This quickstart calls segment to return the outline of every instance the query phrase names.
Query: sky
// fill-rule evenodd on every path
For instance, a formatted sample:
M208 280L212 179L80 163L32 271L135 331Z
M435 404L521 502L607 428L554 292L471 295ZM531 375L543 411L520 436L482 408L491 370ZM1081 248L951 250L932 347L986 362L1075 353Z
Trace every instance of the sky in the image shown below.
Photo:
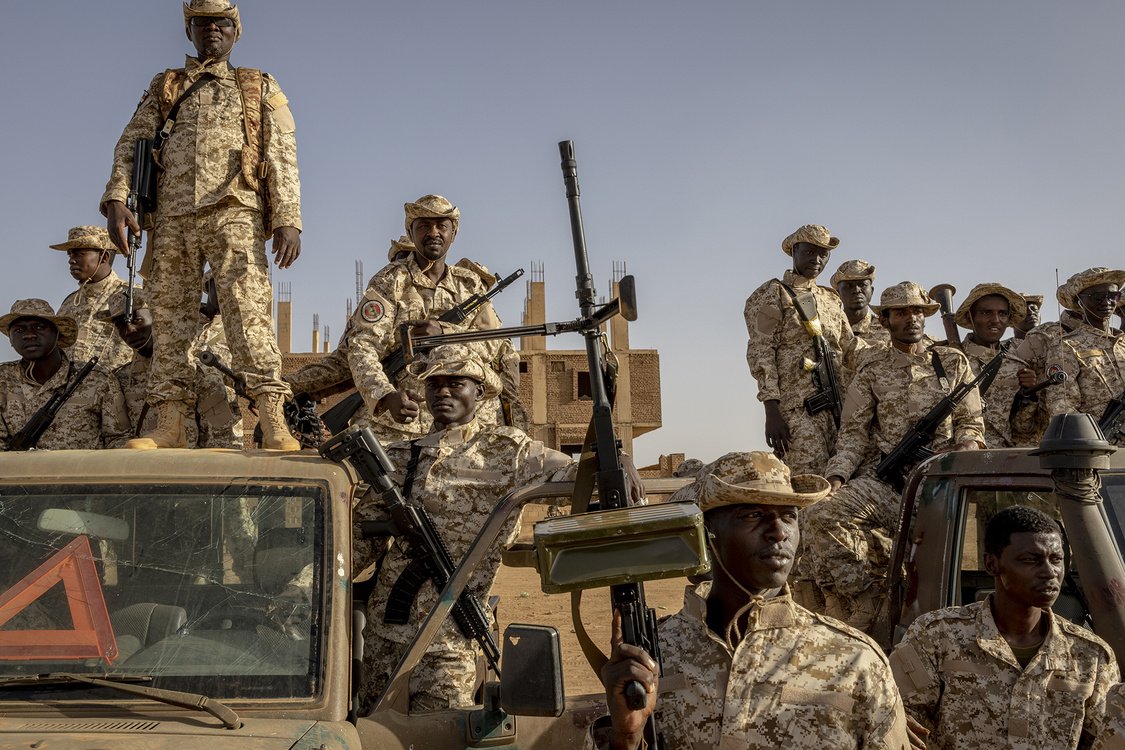
M631 346L660 351L664 426L634 443L638 465L676 451L708 461L729 450L764 449L763 415L745 359L744 304L751 291L790 266L780 241L803 223L823 223L841 240L828 268L854 257L877 265L877 290L903 280L955 284L960 300L976 282L997 281L1025 293L1045 293L1044 321L1056 318L1055 282L1087 267L1121 265L1125 100L1120 93L1125 3L1028 0L864 1L638 0L362 2L241 0L244 35L232 53L233 64L264 69L279 79L296 118L303 205L302 256L274 281L292 283L295 351L308 350L313 313L338 337L355 284L355 260L369 277L383 265L390 240L403 233L402 204L428 193L443 194L461 209L462 222L449 258L469 257L502 274L543 263L549 320L574 319L574 262L557 141L575 141L590 264L600 289L607 290L614 261L624 262L637 281L639 317L630 330ZM191 52L177 0L40 1L6 6L0 30L0 101L4 101L0 191L11 263L0 277L0 307L33 295L58 304L74 287L63 255L46 247L65 240L68 226L103 222L97 207L118 136L152 76ZM506 324L519 325L524 295L517 285L499 297L495 306ZM569 334L548 346L580 349L581 337ZM6 342L0 342L0 358L15 357Z

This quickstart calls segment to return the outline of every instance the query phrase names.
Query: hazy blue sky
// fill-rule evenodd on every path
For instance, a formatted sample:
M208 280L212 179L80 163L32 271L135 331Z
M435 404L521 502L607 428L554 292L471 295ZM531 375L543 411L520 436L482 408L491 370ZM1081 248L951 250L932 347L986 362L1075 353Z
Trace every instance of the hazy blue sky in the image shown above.
M661 351L665 427L636 443L641 463L675 450L708 460L727 450L763 448L762 412L744 359L743 301L756 286L788 267L779 241L801 223L823 223L843 239L829 266L859 256L878 266L877 288L909 278L926 286L950 281L963 293L980 280L1050 295L1045 312L1052 318L1056 266L1063 278L1090 265L1122 265L1122 46L1125 5L1119 2L806 2L446 1L395 3L242 0L245 33L231 61L273 72L290 98L297 124L304 207L303 253L295 268L275 275L293 286L296 349L307 349L313 312L338 336L359 258L369 276L383 264L389 240L402 232L402 204L428 192L442 193L460 207L464 218L451 257L468 256L503 274L534 261L545 263L549 317L574 318L573 259L556 142L575 140L591 264L604 289L614 260L625 261L638 281L641 314L631 333L633 346ZM29 295L59 302L73 287L63 255L47 249L69 226L103 221L97 209L115 142L150 77L190 52L177 0L98 1L7 3L0 29L0 101L4 102L0 189L12 266L0 278L0 308ZM519 323L523 290L510 289L496 305L506 324ZM552 345L577 349L581 339L570 335Z

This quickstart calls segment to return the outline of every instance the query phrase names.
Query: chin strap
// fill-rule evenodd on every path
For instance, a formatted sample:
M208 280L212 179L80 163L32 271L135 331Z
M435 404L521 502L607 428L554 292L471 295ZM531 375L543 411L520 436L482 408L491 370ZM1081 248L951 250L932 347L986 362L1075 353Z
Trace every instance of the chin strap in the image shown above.
M749 601L739 608L727 626L724 635L724 639L732 651L736 649L744 634L738 624L742 616L763 603L766 597L751 592L729 571L715 547L712 534L708 534L707 543L713 561L726 576L730 580L748 597Z

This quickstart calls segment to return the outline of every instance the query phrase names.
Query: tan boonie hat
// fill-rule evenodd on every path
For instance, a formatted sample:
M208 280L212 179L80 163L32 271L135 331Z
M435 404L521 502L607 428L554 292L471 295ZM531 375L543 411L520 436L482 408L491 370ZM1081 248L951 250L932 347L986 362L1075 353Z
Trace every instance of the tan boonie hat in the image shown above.
M882 310L909 307L919 307L923 308L925 316L931 316L940 309L940 305L932 300L925 291L918 284L908 281L904 281L883 290L880 299L880 305L871 307L877 315L881 314Z
M433 194L423 196L412 203L404 203L405 217L405 229L409 237L412 223L419 218L449 218L453 225L454 236L458 229L460 214L458 209L442 196Z
M126 294L124 290L120 290L111 295L107 302L107 307L95 313L94 317L99 320L107 322L124 316L125 310ZM144 288L134 287L133 301L134 311L148 307Z
M1021 296L1025 302L1026 305L1033 305L1042 306L1044 299L1044 295L1040 294L1021 294Z
M783 240L782 249L786 254L791 256L795 245L801 242L810 243L826 249L833 249L839 244L840 240L832 236L824 226L809 224L801 227Z
M47 301L36 298L17 300L12 306L9 314L0 317L0 333L8 336L11 324L19 318L36 318L46 320L56 327L58 332L57 346L64 349L74 344L77 337L77 325L75 319L69 316L57 316L52 307Z
M830 285L834 290L841 281L850 281L871 280L873 283L875 276L875 266L863 260L849 260L842 263L830 279Z
M242 27L238 9L227 0L191 0L184 4L185 31L190 35L190 21L194 16L231 18L234 22L236 42L242 35Z
M826 497L832 489L830 483L822 477L810 474L792 476L788 467L770 451L730 452L701 469L694 483L683 488L669 498L667 502L695 502L704 512L719 507L742 504L753 504L806 507Z
M1017 325L1025 319L1027 313L1025 300L1023 296L997 283L992 282L979 284L973 288L955 312L954 320L960 327L971 330L973 327L971 317L971 306L984 297L994 295L1004 297L1009 305L1009 325L1013 326Z
M1125 270L1116 270L1103 267L1095 267L1073 275L1062 285L1058 289L1056 295L1058 302L1064 308L1076 312L1081 312L1081 308L1077 298L1080 293L1090 287L1102 284L1114 283L1121 287L1125 282Z
M503 390L499 377L493 369L487 365L485 359L474 346L463 344L444 344L436 347L418 358L407 367L410 372L423 381L434 376L453 376L470 378L484 385L483 399L495 397Z
M412 254L416 248L410 238L406 235L402 235L399 239L391 241L390 247L388 253L388 261L393 262L401 256Z
M78 226L68 230L68 237L66 242L48 246L53 250L68 251L74 249L86 249L119 252L113 244L105 227L99 226Z

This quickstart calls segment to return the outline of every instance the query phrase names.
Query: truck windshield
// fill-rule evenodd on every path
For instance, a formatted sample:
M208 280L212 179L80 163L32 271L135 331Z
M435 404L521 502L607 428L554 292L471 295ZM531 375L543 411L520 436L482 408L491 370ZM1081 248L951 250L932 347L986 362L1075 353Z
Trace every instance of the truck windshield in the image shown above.
M57 672L99 675L148 675L153 686L205 694L219 699L308 697L316 694L320 685L324 614L322 586L326 532L319 485L240 484L234 485L73 485L0 487L0 680Z

